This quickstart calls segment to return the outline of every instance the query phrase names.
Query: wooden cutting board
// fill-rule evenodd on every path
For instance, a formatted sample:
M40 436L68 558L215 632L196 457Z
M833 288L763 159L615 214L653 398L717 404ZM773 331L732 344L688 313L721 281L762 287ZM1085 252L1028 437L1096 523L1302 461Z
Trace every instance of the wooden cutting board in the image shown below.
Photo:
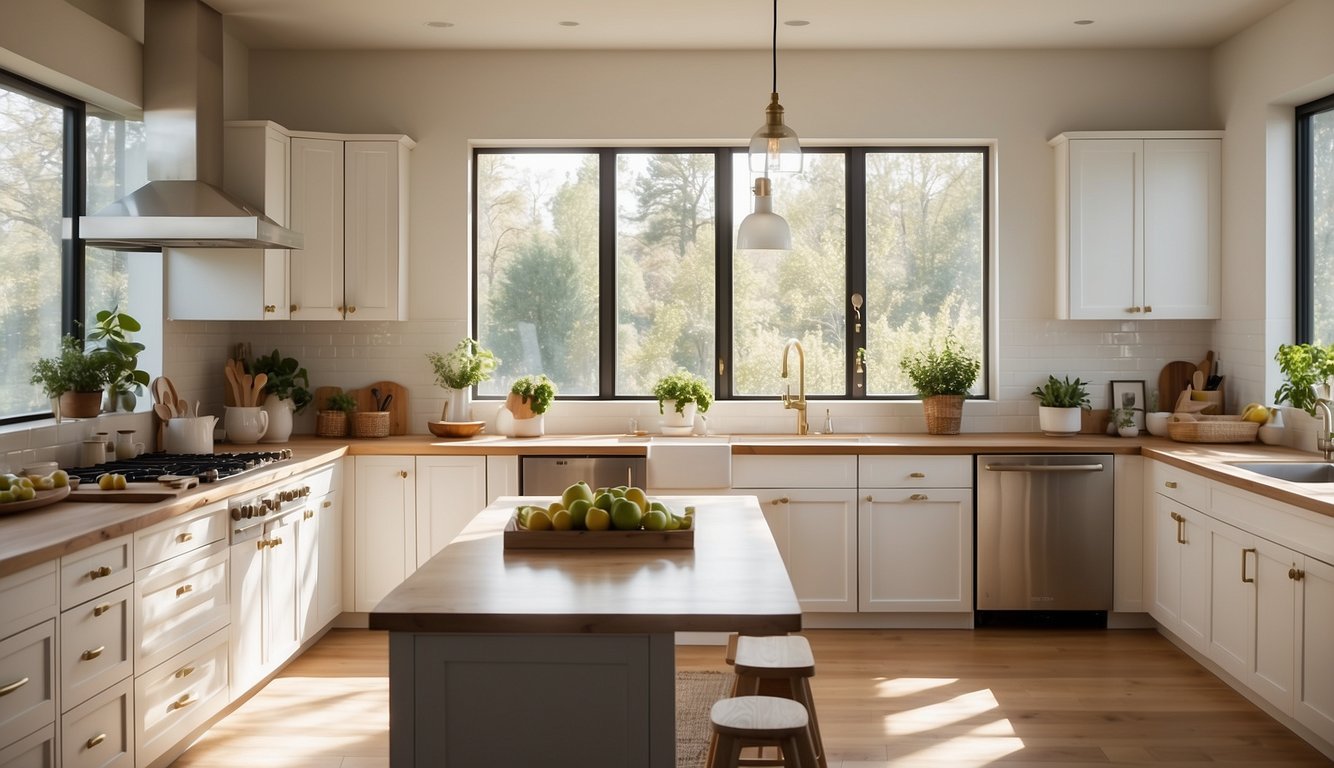
M357 410L363 412L371 412L376 410L374 398L371 392L372 388L378 389L382 399L386 396L392 394L393 398L389 406L390 420L389 435L402 435L407 434L408 405L408 394L406 389L397 383L386 381L380 381L353 391L357 401Z
M125 490L115 491L99 489L95 483L81 483L79 488L73 491L66 497L66 501L77 502L110 503L153 503L174 500L187 491L173 489L156 482L129 482Z
M1158 406L1160 410L1171 410L1179 398L1182 391L1191 385L1192 378L1198 367L1196 363L1183 361L1173 361L1164 366L1158 380Z

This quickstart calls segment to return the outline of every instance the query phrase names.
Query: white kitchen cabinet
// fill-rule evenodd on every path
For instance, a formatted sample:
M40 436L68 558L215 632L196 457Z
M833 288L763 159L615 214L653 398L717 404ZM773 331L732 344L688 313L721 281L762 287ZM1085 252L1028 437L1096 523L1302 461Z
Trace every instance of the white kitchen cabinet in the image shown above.
M756 495L787 569L802 610L808 612L855 612L857 608L857 501L855 489L784 488L747 490L742 492Z
M56 764L56 740L54 724L49 724L34 733L7 746L0 746L0 768L53 768Z
M228 550L226 542L219 540L193 551L138 570L135 581L136 627L137 652L135 667L137 671L151 668L215 632L228 626L230 619L229 603Z
M61 764L65 768L129 768L134 765L133 692L131 681L127 678L65 714L60 720Z
M294 133L292 138L291 227L306 236L306 248L291 253L291 318L306 320L336 319L407 320L407 225L408 153L416 144L406 136L348 136Z
M135 739L136 765L145 768L169 751L182 752L190 743L184 740L196 729L222 710L229 702L228 667L228 631L222 630L138 676L135 683Z
M417 554L416 531L416 499L415 462L413 456L356 456L354 478L355 583L353 611L371 611L380 600L416 570Z
M258 538L244 539L231 545L231 681L233 695L242 695L289 658L297 650L300 640L297 593L298 526L303 510L296 510L265 522Z
M1200 652L1207 652L1210 612L1210 539L1204 514L1162 494L1154 494L1152 527L1155 548L1152 598L1149 613L1165 627Z
M939 612L968 612L973 610L973 493L971 488L863 489L858 518L859 611Z
M31 733L54 722L56 710L56 620L50 619L0 641L0 691L6 691L0 698L0 751Z
M290 318L289 271L289 249L167 249L165 269L167 316L177 320L284 320ZM224 127L224 190L258 209L279 225L289 226L291 137L283 127L268 121L230 121Z
M1056 148L1057 224L1057 316L1062 319L1216 319L1221 311L1221 131L1083 132L1061 134L1049 142Z
M519 465L518 456L491 455L486 457L486 487L487 493L486 506L492 503L501 496L513 496L519 494Z
M61 710L69 710L112 684L130 676L133 671L133 588L129 584L62 612L60 622Z
M419 567L447 545L487 504L487 459L483 456L417 456L416 461L416 566Z
M1334 565L1306 556L1300 564L1300 573L1293 573L1298 587L1298 603L1300 607L1297 658L1299 662L1294 716L1301 723L1314 731L1327 741L1334 742L1334 654L1330 654L1329 639L1334 636Z
M320 496L308 498L302 510L297 532L298 610L301 628L301 642L313 637L338 616L342 609L341 590L342 571L341 566L342 528L341 511L337 502L338 493L332 492Z

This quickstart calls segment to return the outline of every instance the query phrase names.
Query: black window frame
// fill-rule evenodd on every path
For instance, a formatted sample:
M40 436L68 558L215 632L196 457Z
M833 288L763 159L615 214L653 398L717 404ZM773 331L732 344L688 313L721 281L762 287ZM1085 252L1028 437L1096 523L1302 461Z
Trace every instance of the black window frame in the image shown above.
M1324 97L1295 107L1295 322L1295 343L1312 343L1314 339L1314 255L1313 232L1314 222L1312 206L1314 191L1312 152L1311 121L1314 116L1334 111L1334 92ZM1325 344L1334 343L1334 339L1328 339Z
M746 152L746 147L673 145L669 146L581 146L575 147L473 146L470 191L470 220L478 222L478 157L487 154L582 154L599 156L599 347L599 394L562 396L563 400L644 402L652 397L615 394L616 267L616 156L620 154L676 153L715 154L715 349L714 392L716 400L757 401L773 400L773 395L735 395L732 388L733 352L733 224L749 212L732 210L733 157ZM926 153L975 152L981 156L983 171L982 230L982 326L984 371L981 392L968 395L968 399L987 400L991 395L992 268L991 261L992 221L992 147L984 144L920 144L916 145L864 145L804 147L806 153L844 154L847 215L846 254L846 297L856 292L866 296L866 155L877 153ZM845 391L841 394L807 396L809 400L865 402L914 401L917 394L868 395L863 374L855 374L856 350L866 344L866 323L858 328L852 313L845 310ZM471 329L479 328L478 279L478 227L473 225L470 239ZM474 386L475 400L502 400L504 395L480 395Z
M64 154L66 159L62 184L62 215L69 225L70 237L63 240L61 258L61 294L62 334L83 339L84 309L84 262L85 248L79 232L79 219L86 211L86 106L85 102L0 68L0 86L64 110ZM0 425L21 423L51 418L48 412L6 416L0 415Z

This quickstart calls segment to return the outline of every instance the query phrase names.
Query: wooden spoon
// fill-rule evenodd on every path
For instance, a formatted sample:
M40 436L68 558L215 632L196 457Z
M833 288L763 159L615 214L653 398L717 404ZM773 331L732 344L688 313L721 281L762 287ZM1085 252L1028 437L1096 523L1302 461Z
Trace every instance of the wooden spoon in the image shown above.
M245 404L241 396L241 387L240 382L233 368L228 360L229 364L225 368L224 373L226 380L231 392L233 402L238 406L244 406Z
M263 390L267 383L268 379L267 374L261 373L254 377L253 384L253 389L251 395L252 405L259 405L263 394Z
M170 408L164 403L156 403L153 407L153 411L158 418L165 422L172 418L172 413Z
M152 382L150 386L150 391L154 399L154 403L164 404L168 402L167 398L168 394L167 383L165 379L161 377L156 377Z

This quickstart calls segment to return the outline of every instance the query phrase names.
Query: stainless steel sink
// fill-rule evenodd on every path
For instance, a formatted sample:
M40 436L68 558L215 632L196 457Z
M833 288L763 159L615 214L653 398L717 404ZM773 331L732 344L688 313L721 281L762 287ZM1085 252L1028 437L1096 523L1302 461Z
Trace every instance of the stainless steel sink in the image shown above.
M1266 462L1244 463L1236 462L1231 465L1238 468L1273 478L1298 483L1334 483L1334 463L1316 462Z

